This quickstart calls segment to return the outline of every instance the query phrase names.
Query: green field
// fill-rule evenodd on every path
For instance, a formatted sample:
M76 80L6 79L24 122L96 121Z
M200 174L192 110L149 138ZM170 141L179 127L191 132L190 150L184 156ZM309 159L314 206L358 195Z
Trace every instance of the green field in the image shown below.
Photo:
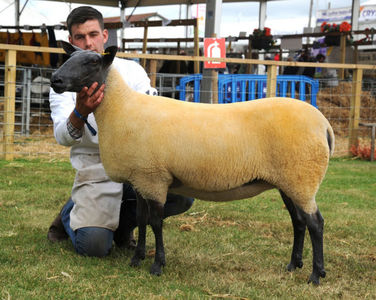
M292 273L285 271L291 252L293 235L290 218L277 191L269 191L253 199L223 203L196 201L191 209L184 214L165 220L164 233L167 265L161 277L150 276L149 269L153 260L151 253L137 270L128 266L133 252L115 248L107 258L90 258L77 255L69 241L53 244L46 239L47 228L69 196L74 174L69 162L54 160L19 160L10 162L0 161L0 299L376 299L376 164L360 160L338 159L331 160L327 175L317 196L317 201L325 221L324 250L327 277L321 280L321 286L307 285L312 265L311 243L307 233L304 251L304 267ZM150 228L148 234L147 251L153 250L154 242L153 235Z

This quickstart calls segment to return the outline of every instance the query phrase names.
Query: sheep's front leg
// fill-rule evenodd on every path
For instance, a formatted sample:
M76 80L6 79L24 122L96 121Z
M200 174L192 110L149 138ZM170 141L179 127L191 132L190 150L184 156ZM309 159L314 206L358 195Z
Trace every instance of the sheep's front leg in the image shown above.
M287 195L280 191L280 193L291 218L293 226L294 236L293 248L290 262L287 267L287 271L293 271L297 268L302 268L303 264L302 257L303 248L304 244L304 239L306 228L306 224L305 220L299 213L291 199Z
M138 267L143 259L145 259L146 236L146 228L148 223L149 217L149 210L147 201L136 191L137 199L137 212L138 234L138 240L137 245L134 256L131 261L130 265L134 267Z
M151 268L150 273L154 275L161 275L162 271L162 267L165 266L165 256L163 238L163 224L164 206L160 203L156 201L149 201L150 207L150 224L152 228L155 238L156 252L155 256L155 260Z

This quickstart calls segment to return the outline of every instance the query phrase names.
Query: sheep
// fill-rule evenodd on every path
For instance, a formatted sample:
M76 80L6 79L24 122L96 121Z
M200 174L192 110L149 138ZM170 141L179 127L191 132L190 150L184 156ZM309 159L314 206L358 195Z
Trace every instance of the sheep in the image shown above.
M168 192L210 201L227 201L250 198L270 189L278 189L292 220L294 235L292 254L287 270L292 271L303 266L302 257L305 231L308 227L313 249L313 269L308 281L318 285L321 277L325 277L323 246L323 236L324 220L316 204L315 196L325 175L329 159L334 150L334 134L331 126L325 117L314 107L302 101L288 98L272 98L232 104L212 104L190 103L164 97L141 94L129 88L111 64L117 51L116 47L108 47L103 54L80 49L64 42L63 48L71 57L51 76L51 86L58 94L67 91L78 92L85 86L90 86L93 82L106 83L104 99L94 113L98 127L100 154L103 165L109 177L116 182L130 182L137 192L138 243L130 264L137 267L145 257L146 227L150 223L155 236L156 254L150 273L161 276L165 261L162 227L163 207Z

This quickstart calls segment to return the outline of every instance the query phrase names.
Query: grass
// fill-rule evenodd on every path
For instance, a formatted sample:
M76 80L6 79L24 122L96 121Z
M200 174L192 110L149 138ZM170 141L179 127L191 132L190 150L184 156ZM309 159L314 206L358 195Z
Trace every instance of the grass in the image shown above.
M69 195L74 174L69 162L56 160L32 160L18 159L12 162L0 161L0 299L376 299L376 164L364 161L341 159L332 159L326 177L317 196L317 201L325 220L324 249L327 276L318 287L306 284L312 265L311 245L307 234L304 251L304 267L292 273L284 270L290 258L293 237L290 219L277 191L269 191L251 200L220 203L197 201L187 213L166 219L164 230L167 265L161 278L148 275L153 257L147 257L139 269L128 267L132 252L114 247L110 255L103 259L78 256L69 241L53 244L46 240L46 233L49 225ZM154 241L149 228L147 251L153 250Z

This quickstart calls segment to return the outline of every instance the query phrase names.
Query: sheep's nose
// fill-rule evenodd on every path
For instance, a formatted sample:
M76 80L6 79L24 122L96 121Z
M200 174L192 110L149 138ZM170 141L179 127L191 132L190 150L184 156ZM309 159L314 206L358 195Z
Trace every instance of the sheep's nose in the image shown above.
M57 75L59 74L53 73L50 80L51 82L51 84L56 83L62 83L62 79Z
M53 73L50 80L51 84L51 88L57 93L61 93L65 91L65 86L63 81L61 77L54 73Z
M63 82L63 81L60 77L53 74L51 77L50 82L51 82L51 86L53 87L57 85L61 85Z

